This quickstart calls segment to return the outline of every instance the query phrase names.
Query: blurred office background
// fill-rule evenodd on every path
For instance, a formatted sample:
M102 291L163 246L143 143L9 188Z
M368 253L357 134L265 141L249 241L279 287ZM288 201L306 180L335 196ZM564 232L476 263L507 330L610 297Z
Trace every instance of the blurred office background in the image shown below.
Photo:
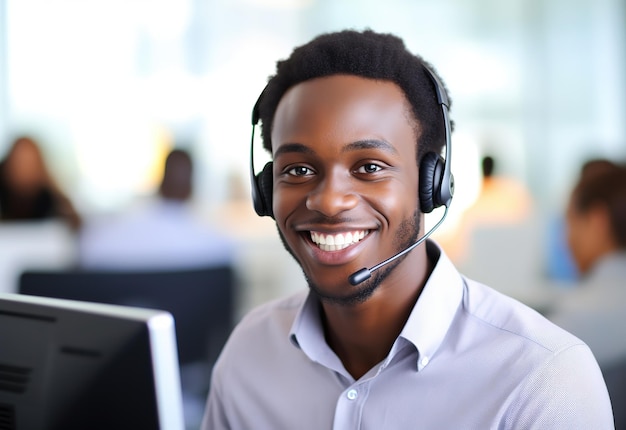
M256 218L251 209L249 197L250 111L278 59L286 57L292 48L323 32L352 27L397 33L412 51L422 54L443 76L453 100L451 115L454 123L452 167L457 180L457 192L446 222L437 233L466 272L534 305L545 306L543 293L570 275L560 268L558 225L571 185L583 161L591 157L626 158L626 4L617 0L386 0L89 0L0 0L0 152L6 152L14 135L28 133L39 139L54 175L85 219L119 211L155 190L164 158L171 147L185 147L197 158L195 204L239 241L239 265L246 285L241 312L259 302L304 286L298 267L282 249L271 220ZM497 159L497 172L524 187L531 199L531 208L521 230L484 239L490 272L480 272L485 260L473 261L471 243L454 255L455 237L464 213L479 195L481 180L480 160L486 153ZM13 231L0 234L5 260L11 259L24 236ZM76 251L71 242L49 253L52 265L71 264ZM268 160L257 145L257 169ZM46 264L43 258L17 261L13 264ZM3 290L10 290L11 276L4 276ZM433 225L439 213L427 218Z

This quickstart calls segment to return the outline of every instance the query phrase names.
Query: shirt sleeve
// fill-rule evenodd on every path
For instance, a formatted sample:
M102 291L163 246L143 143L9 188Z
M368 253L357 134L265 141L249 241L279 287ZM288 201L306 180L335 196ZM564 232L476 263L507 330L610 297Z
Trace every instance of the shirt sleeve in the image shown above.
M556 430L614 429L613 413L606 385L599 367L591 351L586 344L581 343L557 352L528 378L511 404L504 428L517 430L524 429L532 430L547 429Z

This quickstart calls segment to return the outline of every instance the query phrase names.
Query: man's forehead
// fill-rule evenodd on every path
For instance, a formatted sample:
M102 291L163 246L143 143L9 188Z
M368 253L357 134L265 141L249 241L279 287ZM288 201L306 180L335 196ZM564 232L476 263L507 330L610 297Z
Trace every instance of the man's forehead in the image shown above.
M277 138L281 139L292 133L306 133L335 132L350 130L356 134L362 132L366 134L379 132L383 135L391 133L399 127L409 126L413 132L417 132L417 123L404 93L396 83L386 80L376 80L353 75L333 75L305 81L291 87L280 100L274 118L272 130L272 140L275 145ZM368 136L355 137L354 141L368 140Z
M281 115L290 119L296 114L308 114L310 110L318 109L321 105L325 109L342 108L349 104L353 111L361 106L365 109L378 109L382 112L393 110L400 113L410 111L410 106L404 93L398 85L391 81L370 79L354 75L333 75L320 78L316 78L301 82L289 88L280 100L275 114L274 121ZM346 111L340 111L345 115ZM330 111L337 114L340 112Z

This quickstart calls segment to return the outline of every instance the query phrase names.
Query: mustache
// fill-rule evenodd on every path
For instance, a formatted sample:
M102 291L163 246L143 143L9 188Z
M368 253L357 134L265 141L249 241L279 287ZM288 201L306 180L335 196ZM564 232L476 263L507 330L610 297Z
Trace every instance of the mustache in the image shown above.
M354 222L355 220L354 218L342 216L340 217L328 217L321 215L320 215L304 220L303 224L314 224L333 225L346 224Z

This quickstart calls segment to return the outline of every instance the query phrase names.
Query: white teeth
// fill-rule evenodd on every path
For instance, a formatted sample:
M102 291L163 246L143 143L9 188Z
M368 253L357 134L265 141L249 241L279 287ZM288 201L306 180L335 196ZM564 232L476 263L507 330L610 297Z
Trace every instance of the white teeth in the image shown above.
M312 241L318 245L321 250L326 251L337 251L348 247L358 242L364 238L367 233L365 230L343 233L332 235L326 235L322 233L311 231L310 233Z

